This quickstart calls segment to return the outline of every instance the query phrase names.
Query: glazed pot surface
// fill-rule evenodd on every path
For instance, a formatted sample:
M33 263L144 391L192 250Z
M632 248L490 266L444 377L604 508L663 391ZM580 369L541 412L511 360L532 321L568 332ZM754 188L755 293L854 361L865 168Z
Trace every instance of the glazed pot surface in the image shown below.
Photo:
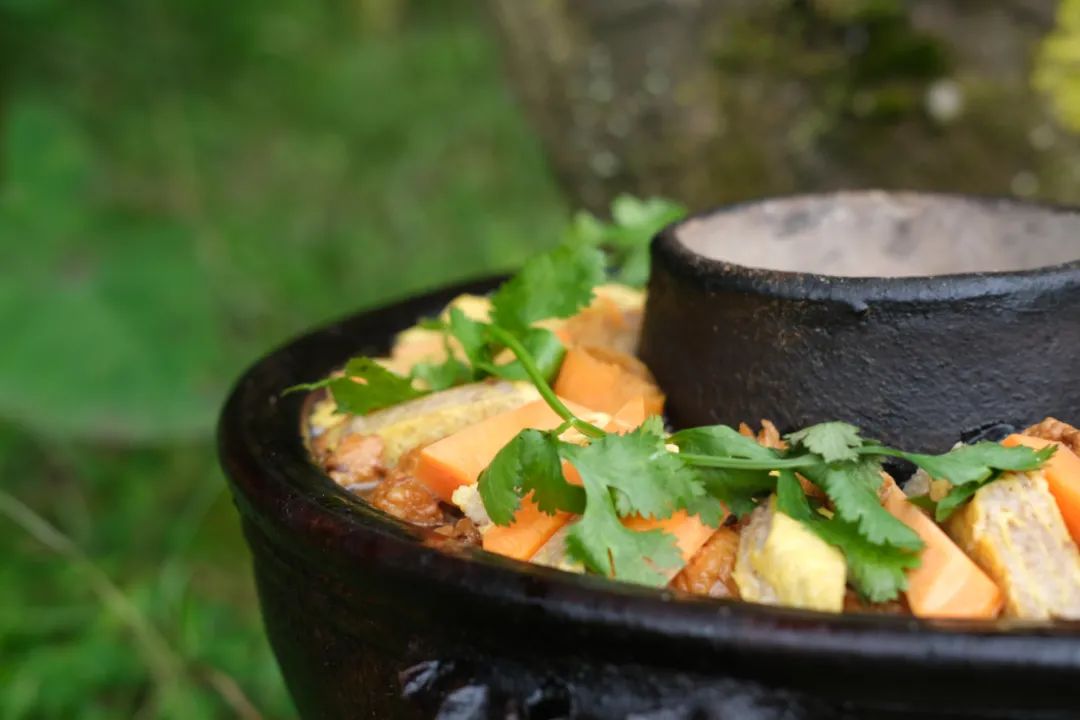
M866 435L909 450L944 452L964 433L991 422L1023 426L1049 415L1072 417L1080 410L1080 376L1073 360L1080 356L1080 212L1012 201L920 194L867 192L785 198L719 209L666 228L653 243L653 268L641 352L668 395L668 412L676 426L773 420L784 431L824 421L843 420L859 425Z
M494 281L452 288L349 318L299 338L261 360L240 379L221 417L220 452L251 550L267 632L296 705L305 718L744 718L1071 717L1080 699L1080 627L1070 624L1013 627L1000 623L929 623L901 617L833 616L724 601L675 598L672 594L518 563L478 551L439 547L437 537L384 515L337 487L310 462L300 437L301 396L280 394L283 388L324 375L355 353L384 353L395 334L459 294L492 289Z

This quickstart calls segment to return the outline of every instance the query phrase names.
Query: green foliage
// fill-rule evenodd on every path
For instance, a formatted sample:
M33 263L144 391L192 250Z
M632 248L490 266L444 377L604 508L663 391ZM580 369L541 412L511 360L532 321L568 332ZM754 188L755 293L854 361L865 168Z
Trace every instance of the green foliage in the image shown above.
M423 396L428 392L414 388L412 378L399 376L368 357L356 357L348 361L343 371L344 376L332 376L316 382L302 384L289 388L285 392L308 391L328 387L337 405L337 410L342 413L362 415ZM442 383L446 367L425 366L420 374ZM453 370L461 363L447 364Z
M732 513L741 518L756 509L757 499L772 490L776 485L776 480L767 469L748 470L725 468L698 468L699 477L710 494L720 500ZM670 439L683 453L740 458L770 462L780 458L780 454L772 449L764 447L730 427L721 425L686 429L675 433Z
M923 543L914 531L887 511L881 504L878 493L882 480L880 463L873 458L834 463L824 467L804 470L804 474L813 482L823 489L833 503L838 517L855 527L871 544L892 546L913 550L921 550Z
M682 561L674 536L660 530L634 531L623 525L613 506L612 498L599 483L586 476L584 480L587 504L581 519L572 525L565 541L569 557L581 561L590 571L627 582L660 587L668 581L664 571L680 568Z
M553 332L544 328L529 328L521 332L520 340L533 359L543 378L549 382L553 380L558 372L566 353L566 348ZM491 365L490 369L493 374L508 380L527 380L529 375L519 360L515 360L499 365Z
M161 637L178 662L172 679L157 677L129 625L88 585L88 567L56 555L0 513L0 718L237 717L207 677L211 670L235 683L267 719L294 716L262 631L247 556L210 440L214 417L229 384L247 363L294 332L355 309L447 282L520 265L534 250L557 241L567 219L541 157L506 92L490 38L469 4L410 3L397 35L380 19L342 3L263 0L168 2L60 3L53 0L0 0L0 328L0 472L4 488L62 531Z
M938 456L910 453L893 453L921 467L933 478L946 480L953 486L945 497L932 505L936 521L943 522L972 497L981 487L997 478L1005 471L1025 472L1037 469L1052 457L1056 449L1055 445L1038 450L1025 447L1007 447L991 442L983 442L973 445L964 445Z
M902 453L898 455L919 466L935 479L945 479L954 485L984 482L997 472L1003 470L1023 472L1037 469L1053 456L1056 446L1050 446L1039 450L1023 447L1006 447L1000 444L987 441L971 445L963 445L941 455L927 455L915 453Z
M520 498L530 495L541 511L552 515L559 511L581 513L584 508L584 498L582 489L569 483L564 476L557 438L554 434L528 429L522 431L498 453L479 478L478 489L490 519L497 525L509 525L520 504Z
M492 298L492 321L511 332L523 333L532 323L552 317L568 317L589 304L593 297L593 288L604 279L604 262L601 253L593 247L586 245L563 245L528 260L520 272L501 286Z
M1048 97L1058 119L1065 127L1080 133L1080 0L1061 0L1058 6L1056 28L1042 43L1037 56L1033 77L1034 86Z
M611 208L611 222L606 223L586 211L576 213L569 237L572 243L601 247L608 255L611 265L616 269L613 280L632 286L643 287L648 279L650 264L650 241L655 234L667 225L686 216L685 208L671 201L660 198L639 199L629 195L619 195L613 202Z
M858 458L857 450L863 443L857 427L841 422L828 422L812 426L791 434L786 438L792 446L801 446L821 456L826 463L854 460Z

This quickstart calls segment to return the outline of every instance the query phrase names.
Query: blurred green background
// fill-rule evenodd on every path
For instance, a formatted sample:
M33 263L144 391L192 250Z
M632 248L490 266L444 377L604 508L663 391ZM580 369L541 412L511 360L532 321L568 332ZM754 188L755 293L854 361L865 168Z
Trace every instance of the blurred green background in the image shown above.
M413 3L403 31L384 28L377 4L265 0L81 3L0 0L0 419L0 472L5 490L61 530L78 552L57 552L5 515L0 522L0 718L228 717L235 714L209 676L217 672L238 685L265 717L288 717L291 709L261 630L246 553L211 443L215 414L232 379L257 356L306 326L437 284L513 266L557 236L567 211L503 83L493 41L471 3ZM104 604L97 573L122 595L121 607ZM0 509L29 521L9 500Z
M233 377L257 356L304 327L442 283L511 267L561 237L572 205L624 188L650 192L658 188L597 170L605 184L565 200L545 153L510 91L490 17L472 0L232 0L69 2L58 0L0 0L0 516L0 718L289 717L292 710L261 630L245 549L211 444L215 414ZM790 60L779 68L811 67L826 114L810 116L794 135L800 144L813 137L811 163L855 122L897 133L896 117L853 113L878 98L916 97L952 66L935 58L931 73L851 79L843 52L816 65ZM1044 93L1057 124L1018 128L1024 143L1047 145L1080 127L1080 2L1067 0L1037 72L1022 81ZM1000 191L1075 197L1080 169L1046 182L1021 165L1006 167ZM831 1L828 33L859 23L896 33L897 3L857 0L873 16L851 15L852 2ZM762 174L732 172L714 190L717 200L789 187ZM929 137L966 138L966 131L941 130L919 103L901 108ZM784 32L816 47L824 41L789 23ZM754 54L737 44L731 52L752 63ZM833 72L844 75L841 94L835 93ZM769 46L770 63L785 51Z

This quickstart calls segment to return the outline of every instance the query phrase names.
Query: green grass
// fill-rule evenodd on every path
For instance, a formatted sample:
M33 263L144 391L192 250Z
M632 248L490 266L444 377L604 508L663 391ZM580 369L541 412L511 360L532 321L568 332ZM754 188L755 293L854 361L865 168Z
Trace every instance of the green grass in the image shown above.
M266 718L293 714L262 632L246 554L210 441L215 414L232 379L259 354L306 326L424 288L516 265L533 250L559 238L566 214L534 139L527 131L503 83L492 38L470 3L409 3L398 27L378 10L399 3L265 1L66 4L44 0L0 0L0 329L0 555L0 718L228 717L245 714L245 697Z

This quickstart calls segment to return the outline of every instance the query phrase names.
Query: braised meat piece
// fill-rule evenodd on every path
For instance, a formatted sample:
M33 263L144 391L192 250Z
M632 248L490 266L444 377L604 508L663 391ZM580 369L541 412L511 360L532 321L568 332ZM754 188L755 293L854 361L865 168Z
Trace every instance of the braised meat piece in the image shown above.
M1075 453L1080 454L1080 430L1064 422L1051 417L1049 417L1039 423L1025 430L1024 434L1030 436L1062 443Z
M362 488L366 485L377 481L385 475L386 469L382 462L384 444L381 438L375 435L366 435L358 433L353 433L345 436L335 448L326 455L324 467L329 476L342 487L351 488L358 485Z
M756 435L753 431L751 427L744 422L740 423L739 430L740 434L755 440L762 446L778 450L784 450L788 447L786 442L782 438L775 424L766 419L761 419L761 429Z
M468 518L461 518L451 524L447 524L437 528L435 532L445 536L465 546L472 546L479 547L482 543L482 535L472 521Z
M438 502L425 485L410 475L396 471L380 483L367 495L367 499L373 506L409 523L429 527L440 525L444 523L444 514Z
M739 598L738 588L732 577L739 544L739 533L731 528L724 527L719 529L673 580L671 584L672 588L692 594L718 598L728 597Z

